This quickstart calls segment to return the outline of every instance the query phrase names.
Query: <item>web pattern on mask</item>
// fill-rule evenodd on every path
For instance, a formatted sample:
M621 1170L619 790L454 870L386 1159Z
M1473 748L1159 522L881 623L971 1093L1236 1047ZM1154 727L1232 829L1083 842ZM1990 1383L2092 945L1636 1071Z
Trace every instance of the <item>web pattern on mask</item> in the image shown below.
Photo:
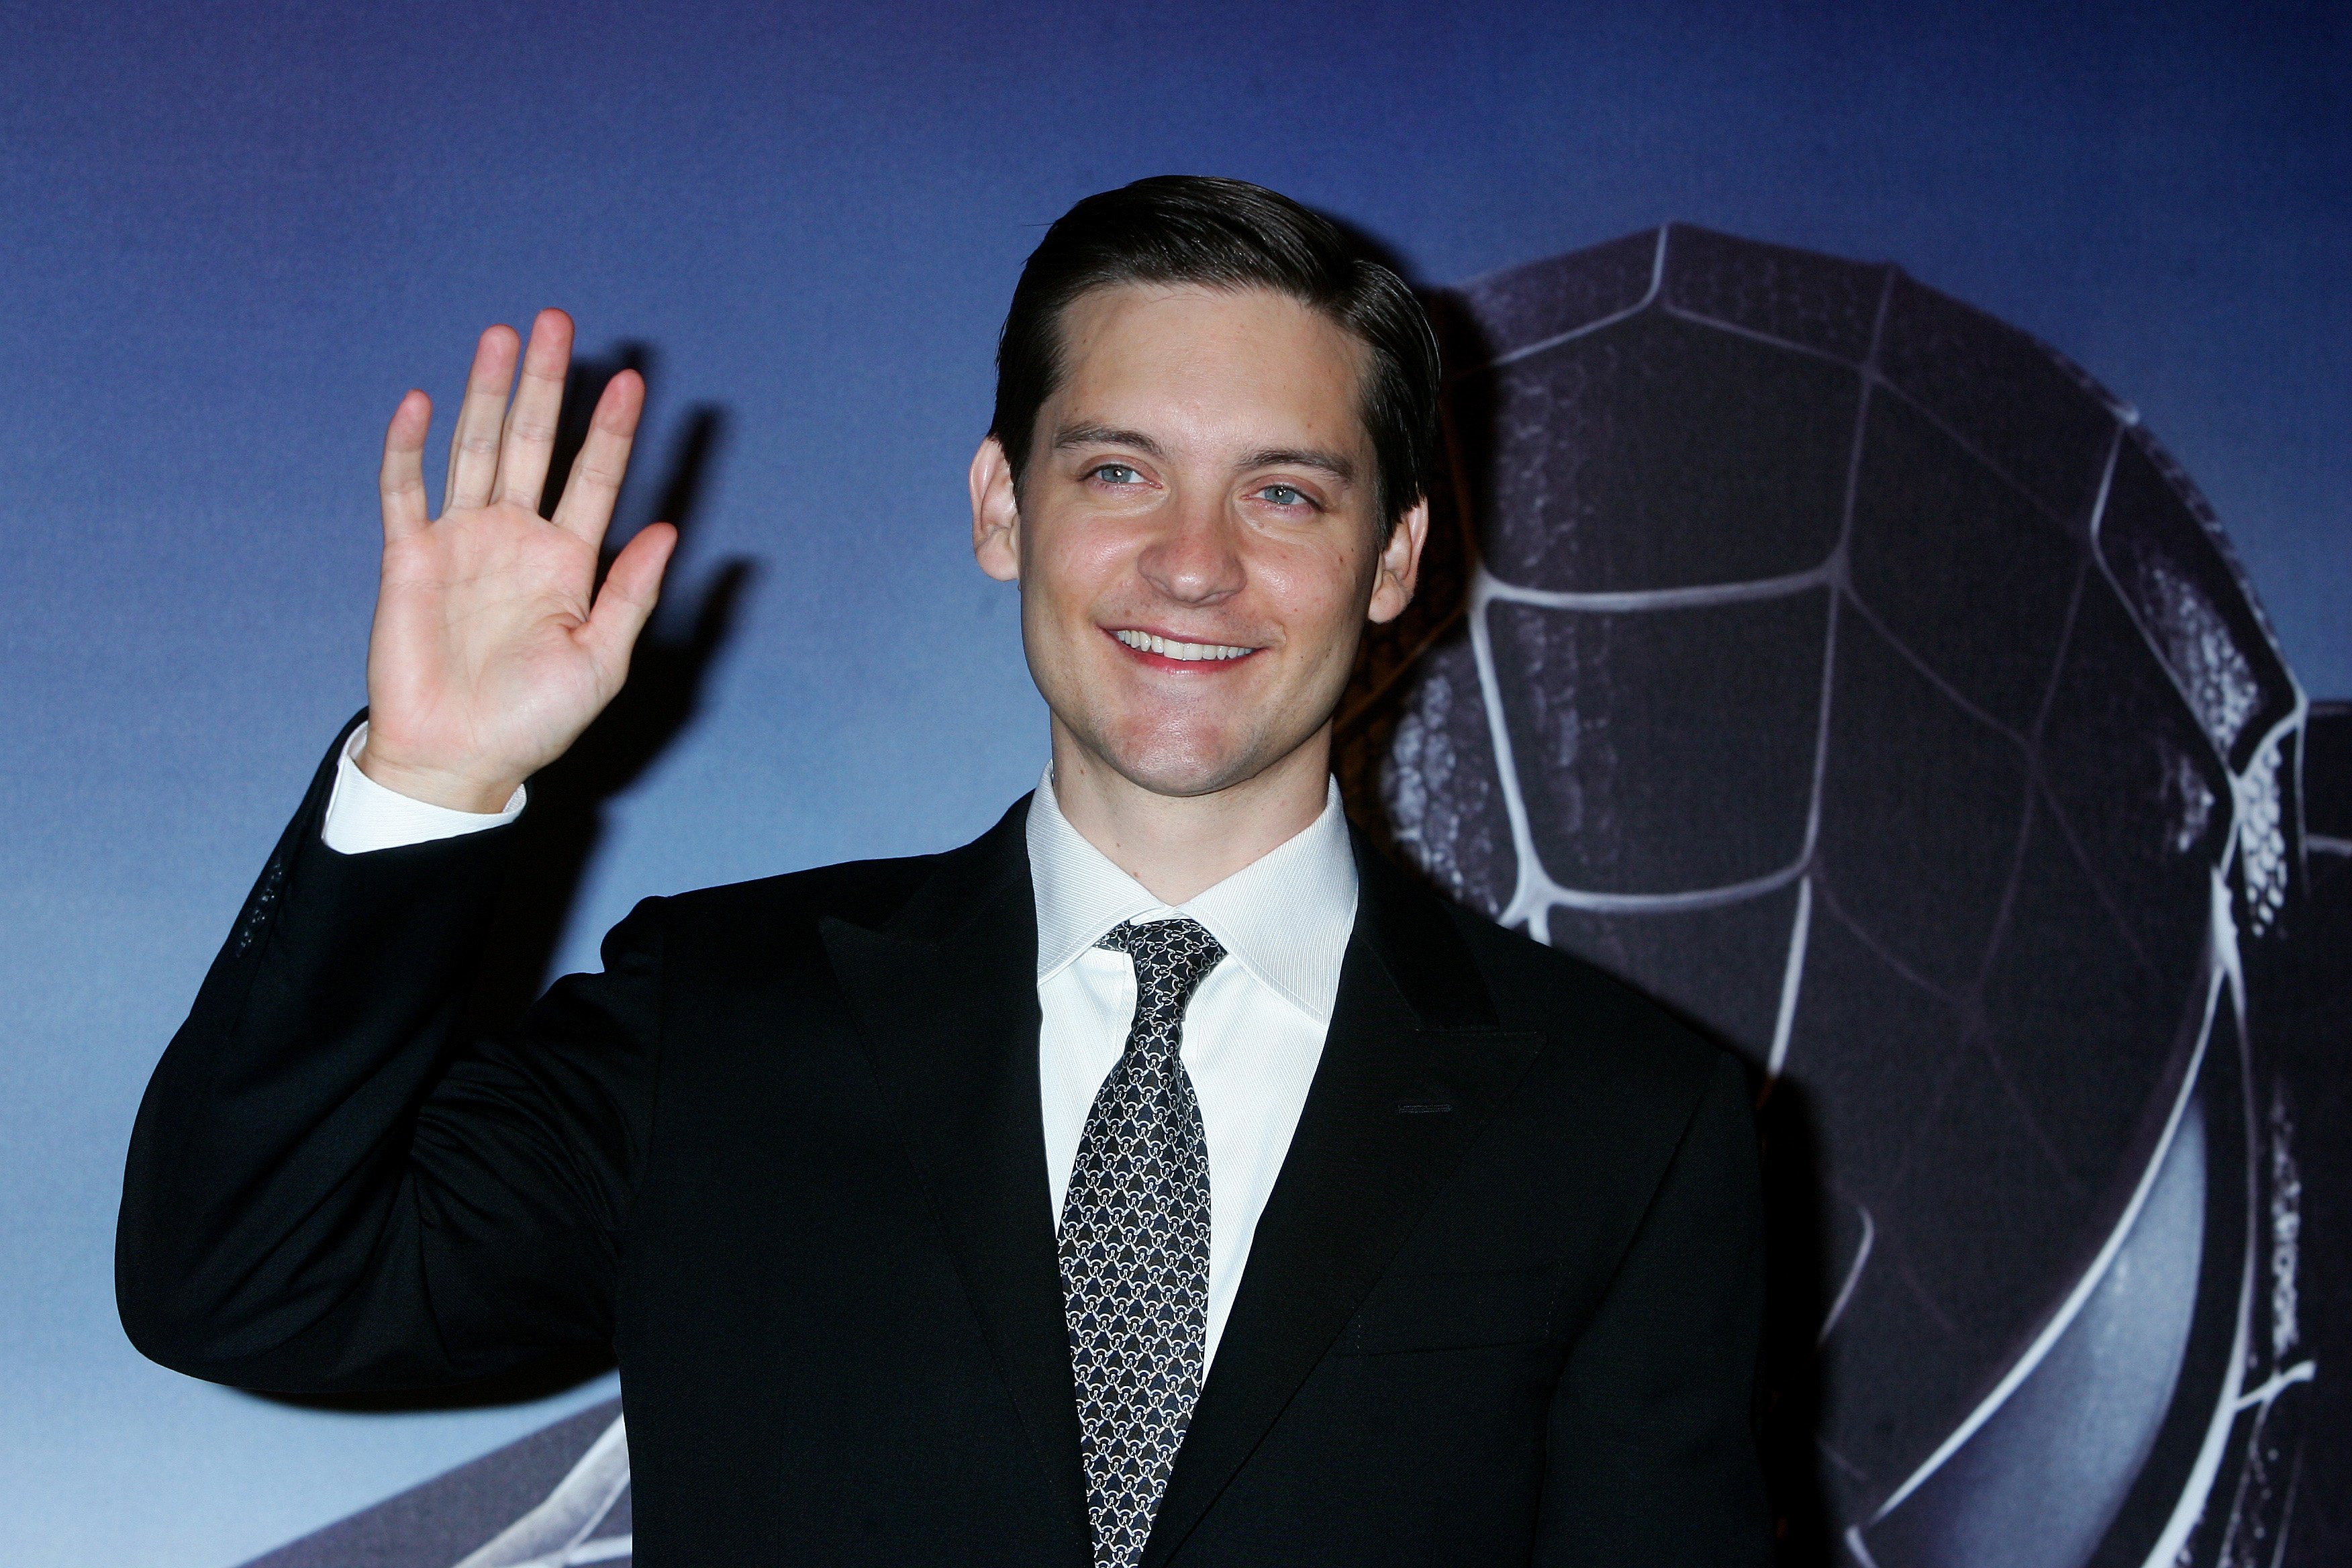
M2129 410L2046 346L1885 266L1864 266L1675 226L1473 283L1460 299L1477 340L1449 388L1461 509L1475 530L1458 623L1396 682L1376 784L1397 847L1443 888L1502 921L1596 961L1712 1026L1809 1107L1833 1212L1821 1337L1831 1398L1819 1429L1833 1508L1860 1532L1918 1489L2053 1352L2142 1213L2238 975L2237 943L2283 938L2299 851L2292 780L2306 707L2202 498Z

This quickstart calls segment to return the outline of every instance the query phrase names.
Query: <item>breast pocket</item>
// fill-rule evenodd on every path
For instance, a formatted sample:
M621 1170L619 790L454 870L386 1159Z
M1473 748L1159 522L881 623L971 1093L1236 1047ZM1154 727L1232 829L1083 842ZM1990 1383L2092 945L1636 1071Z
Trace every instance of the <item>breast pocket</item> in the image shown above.
M1541 1341L1548 1337L1563 1272L1562 1264L1553 1263L1513 1269L1391 1275L1379 1281L1341 1335L1337 1348L1341 1353L1360 1355L1497 1346Z

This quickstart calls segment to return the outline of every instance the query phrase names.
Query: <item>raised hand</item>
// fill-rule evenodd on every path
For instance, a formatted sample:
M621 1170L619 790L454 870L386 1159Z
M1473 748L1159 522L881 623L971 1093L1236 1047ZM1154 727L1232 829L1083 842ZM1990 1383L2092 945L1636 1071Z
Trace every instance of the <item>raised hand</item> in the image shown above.
M387 429L380 484L385 548L368 660L369 733L358 764L373 780L411 797L468 812L498 812L525 779L561 755L620 689L677 536L668 523L648 524L617 554L599 592L595 571L643 405L643 383L624 370L606 385L551 521L539 517L572 347L573 324L562 310L540 312L526 350L509 327L493 326L480 337L453 436L443 510L428 521L421 468L432 404L421 390L405 395Z

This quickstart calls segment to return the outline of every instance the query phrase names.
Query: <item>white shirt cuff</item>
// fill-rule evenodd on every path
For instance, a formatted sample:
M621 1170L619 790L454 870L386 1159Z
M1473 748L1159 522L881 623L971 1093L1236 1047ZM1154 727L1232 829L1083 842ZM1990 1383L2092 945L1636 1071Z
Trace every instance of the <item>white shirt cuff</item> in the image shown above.
M355 729L339 757L335 782L323 817L321 838L328 848L345 854L359 854L462 836L509 824L521 813L527 798L527 788L519 785L502 811L490 814L466 813L408 797L367 777L354 760L365 741L369 727L364 721Z

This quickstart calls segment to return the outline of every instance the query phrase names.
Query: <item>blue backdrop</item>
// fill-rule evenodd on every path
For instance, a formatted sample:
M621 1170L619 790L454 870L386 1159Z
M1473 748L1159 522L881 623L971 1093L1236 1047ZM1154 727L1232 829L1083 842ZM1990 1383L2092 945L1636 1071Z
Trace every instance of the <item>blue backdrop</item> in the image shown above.
M0 1513L10 1563L233 1563L601 1397L603 1384L525 1407L394 1415L299 1409L194 1383L142 1362L115 1324L109 1264L121 1152L141 1087L320 751L359 700L376 549L373 476L383 417L412 383L452 404L474 333L553 302L574 312L585 353L644 364L653 398L625 521L643 521L689 444L702 458L667 630L734 562L751 566L689 724L608 811L556 962L590 963L595 936L640 894L968 837L1035 777L1044 717L1020 662L1012 596L969 564L961 469L986 420L993 334L1018 265L1045 224L1082 194L1152 172L1216 172L1264 182L1349 220L1439 285L1675 218L1849 257L1882 258L2053 342L2137 406L2213 500L2311 694L2352 696L2352 544L2343 499L2352 486L2352 43L2342 7L1910 7L1622 5L844 8L662 5L279 6L12 5L0 15L0 500L7 522L0 580L0 987L10 1028L0 1061Z

